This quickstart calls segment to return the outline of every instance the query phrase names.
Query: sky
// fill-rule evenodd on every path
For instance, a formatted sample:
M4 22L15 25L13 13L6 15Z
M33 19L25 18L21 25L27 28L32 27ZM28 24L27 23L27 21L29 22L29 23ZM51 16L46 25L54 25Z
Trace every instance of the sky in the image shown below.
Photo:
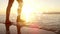
M21 19L23 19L27 21L25 22L32 21L36 20L36 16L37 18L40 17L43 12L60 12L60 0L23 0L23 7L22 8ZM6 9L8 5L8 0L0 0L0 15L3 15L1 14L5 15L6 13ZM13 15L17 16L17 14L18 4L16 0L15 0L12 6L11 10L11 14L9 15Z
M31 9L35 9L36 11L47 12L51 12L56 11L60 12L60 0L23 0L26 6L28 6L29 8L34 7ZM4 12L5 14L6 10L8 4L8 0L0 0L0 14ZM12 13L16 13L18 6L18 4L16 0L15 0L12 7L11 11ZM30 7L29 6L30 4ZM16 12L13 12L14 11Z

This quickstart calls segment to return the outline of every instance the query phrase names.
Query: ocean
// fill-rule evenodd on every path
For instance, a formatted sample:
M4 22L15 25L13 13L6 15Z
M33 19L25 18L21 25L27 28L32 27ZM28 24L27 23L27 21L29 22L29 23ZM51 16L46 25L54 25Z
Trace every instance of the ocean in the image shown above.
M36 24L40 26L42 26L42 28L55 30L57 31L60 30L60 14L42 14L37 16L36 15L35 20L33 20L31 24ZM0 23L4 23L6 18L5 17L7 16L3 15L0 15ZM10 20L14 22L16 22L16 16L14 15L10 17ZM29 23L30 23L30 22L29 21Z
M40 26L42 26L46 28L56 28L60 29L60 14L44 14L36 16L35 17L34 19L36 20L31 21L34 25L35 23L39 25ZM0 23L4 23L6 18L6 16L4 15L0 15ZM15 15L11 15L10 17L10 21L15 22L16 22L17 16Z

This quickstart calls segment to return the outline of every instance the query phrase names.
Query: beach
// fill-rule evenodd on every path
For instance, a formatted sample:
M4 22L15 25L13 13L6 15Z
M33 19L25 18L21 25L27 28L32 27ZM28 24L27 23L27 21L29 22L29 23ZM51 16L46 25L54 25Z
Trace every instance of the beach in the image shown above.
M31 25L29 27L23 27L21 28L21 33L24 34L26 33L26 34L30 34L30 33L33 34L33 31L35 33L37 32L39 34L42 33L42 34L45 34L45 33L48 34L51 33L51 34L55 34L54 32L59 32L60 29L60 14L42 14L41 16L35 16L35 20L31 21L29 23L32 22L32 24L34 24L34 25ZM5 20L6 18L5 17L6 17L5 15L0 15L0 34L5 34L6 31L5 26L3 23L5 23ZM17 34L17 32L16 32L17 30L16 30L16 26L13 25L11 26L10 26L10 32L11 32L11 34ZM16 24L16 16L10 16L10 20L15 23L14 24ZM42 29L39 29L40 27L42 27ZM1 19L1 18L3 18ZM38 17L38 18L37 17ZM52 32L53 31L53 32ZM44 32L44 33L43 33Z
M53 32L41 29L28 27L22 27L21 29L21 33L24 34L56 34ZM16 26L12 25L11 25L9 29L10 29L10 34L17 34ZM0 34L5 34L6 32L5 24L0 24Z

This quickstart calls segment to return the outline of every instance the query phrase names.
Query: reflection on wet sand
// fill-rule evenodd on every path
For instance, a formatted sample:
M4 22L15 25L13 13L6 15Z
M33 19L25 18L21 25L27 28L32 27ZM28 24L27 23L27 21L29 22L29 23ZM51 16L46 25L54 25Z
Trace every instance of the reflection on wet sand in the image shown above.
M54 32L41 29L37 28L27 27L22 27L21 30L21 34L56 34ZM17 31L16 28L17 30L16 26L12 25L11 27L10 25L9 31L10 29L10 34L17 34ZM6 28L4 24L0 24L0 34L5 34L6 32Z

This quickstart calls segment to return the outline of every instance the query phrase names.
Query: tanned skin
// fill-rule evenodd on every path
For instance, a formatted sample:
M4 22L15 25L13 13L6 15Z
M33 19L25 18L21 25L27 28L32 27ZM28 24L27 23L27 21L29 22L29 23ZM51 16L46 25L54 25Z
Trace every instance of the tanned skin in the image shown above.
M6 20L5 24L6 28L6 34L10 34L9 28L12 24L12 21L11 23L9 19L10 13L10 11L13 4L14 0L9 0L8 5L6 11ZM22 6L23 1L21 0L17 0L17 1L19 5L18 11L17 14L18 12L17 20L17 30L18 34L22 34L21 33L20 31L21 27L22 26L18 25L19 24L18 21L19 23L21 19L20 18L20 17Z

